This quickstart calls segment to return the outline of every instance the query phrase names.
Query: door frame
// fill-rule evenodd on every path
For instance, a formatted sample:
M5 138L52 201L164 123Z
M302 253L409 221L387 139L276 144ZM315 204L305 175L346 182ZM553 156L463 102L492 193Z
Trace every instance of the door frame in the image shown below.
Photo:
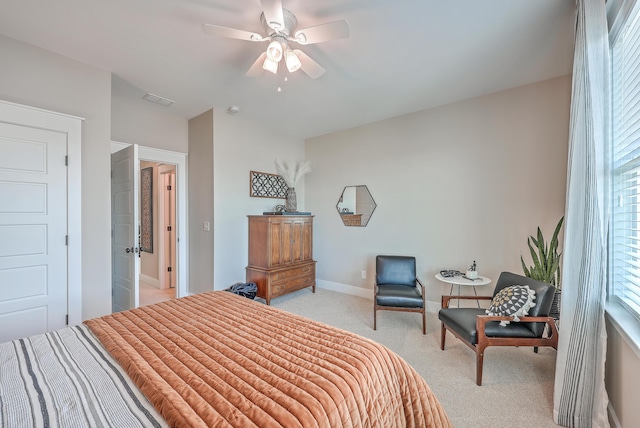
M166 212L167 199L169 199L168 192L165 187L168 176L173 175L174 181L173 185L175 188L175 165L171 164L164 164L158 167L158 179L160 187L158 193L158 207L163 206L162 210L163 218L158 220L160 225L158 240L159 262L158 266L159 270L159 275L160 289L163 290L170 288L176 288L175 285L178 279L175 279L173 287L167 286L167 265L166 261L167 255L166 253L168 240L166 230L167 223ZM175 202L176 189L172 188L174 202L172 211L174 217L172 226L176 227L177 209L177 205ZM169 266L173 266L177 264L177 249L174 244L173 252L174 254L173 259L176 261ZM171 272L173 278L177 278L176 272Z
M67 231L68 238L67 253L67 301L68 325L76 325L82 323L82 216L81 193L81 146L82 124L84 118L0 100L0 118L4 121L19 125L36 126L41 128L66 134L67 140Z
M176 236L177 242L176 255L177 267L176 278L177 282L176 291L176 297L183 297L188 295L188 249L187 245L188 229L188 217L187 194L188 185L187 180L187 154L183 153L148 147L139 145L139 160L154 162L168 163L176 165L176 170L175 174L176 180ZM115 141L111 141L111 151L112 153L128 146L132 144ZM139 166L137 170L139 174Z

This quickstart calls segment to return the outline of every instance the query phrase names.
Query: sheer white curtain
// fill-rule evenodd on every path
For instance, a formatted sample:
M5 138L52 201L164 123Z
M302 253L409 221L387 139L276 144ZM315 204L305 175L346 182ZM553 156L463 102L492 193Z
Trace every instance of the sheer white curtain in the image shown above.
M606 231L608 212L607 140L609 47L605 5L605 0L577 0L576 28L569 146L568 179L566 203L561 320L554 392L554 421L560 425L570 427L609 427L606 410L608 401L604 383L604 365L606 354L606 334L604 316L606 292Z

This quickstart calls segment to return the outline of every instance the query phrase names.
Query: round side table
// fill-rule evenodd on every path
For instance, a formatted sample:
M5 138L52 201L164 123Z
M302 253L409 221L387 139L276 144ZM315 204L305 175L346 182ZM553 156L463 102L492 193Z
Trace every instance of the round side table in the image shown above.
M468 279L464 276L444 277L439 273L435 275L436 279L443 282L451 284L450 295L452 295L453 291L454 285L458 285L458 296L462 295L460 294L461 286L472 286L475 296L478 296L476 286L482 286L487 285L491 283L491 279L487 277L480 276L475 280ZM480 306L479 301L477 301L478 308Z

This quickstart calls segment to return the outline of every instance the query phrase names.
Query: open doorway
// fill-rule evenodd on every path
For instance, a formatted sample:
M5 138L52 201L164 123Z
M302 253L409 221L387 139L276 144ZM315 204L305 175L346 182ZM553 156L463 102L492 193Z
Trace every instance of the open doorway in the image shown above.
M139 305L143 306L176 298L176 275L177 265L176 250L177 246L176 235L176 193L175 181L176 165L150 161L140 160L140 210L138 230L140 254L140 270Z
M121 303L117 310L128 309L173 298L183 297L188 294L187 274L188 258L186 242L188 232L186 219L187 189L187 154L111 141L112 160L117 152L124 153L123 149L132 146L133 150L135 167L129 172L112 169L112 185L124 173L135 178L137 208L131 228L136 232L126 246L129 254L120 254L114 246L112 258L114 260L135 255L129 269L117 269L116 263L112 263L113 278L118 278L126 273L130 284L130 298L117 300L116 285L114 281L113 300ZM152 296L148 298L144 295L146 289ZM117 236L122 234L112 233L112 241ZM142 196L146 191L147 196L144 202ZM141 207L146 203L146 211ZM147 187L143 189L143 180ZM142 219L146 216L144 226Z

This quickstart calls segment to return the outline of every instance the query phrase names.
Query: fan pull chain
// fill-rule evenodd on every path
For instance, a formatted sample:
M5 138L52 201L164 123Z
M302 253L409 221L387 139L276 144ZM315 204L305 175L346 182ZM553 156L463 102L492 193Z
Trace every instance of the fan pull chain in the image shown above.
M282 91L282 87L288 80L288 76L285 76L283 79L283 81L281 85L278 85L277 90L278 93L281 93Z

